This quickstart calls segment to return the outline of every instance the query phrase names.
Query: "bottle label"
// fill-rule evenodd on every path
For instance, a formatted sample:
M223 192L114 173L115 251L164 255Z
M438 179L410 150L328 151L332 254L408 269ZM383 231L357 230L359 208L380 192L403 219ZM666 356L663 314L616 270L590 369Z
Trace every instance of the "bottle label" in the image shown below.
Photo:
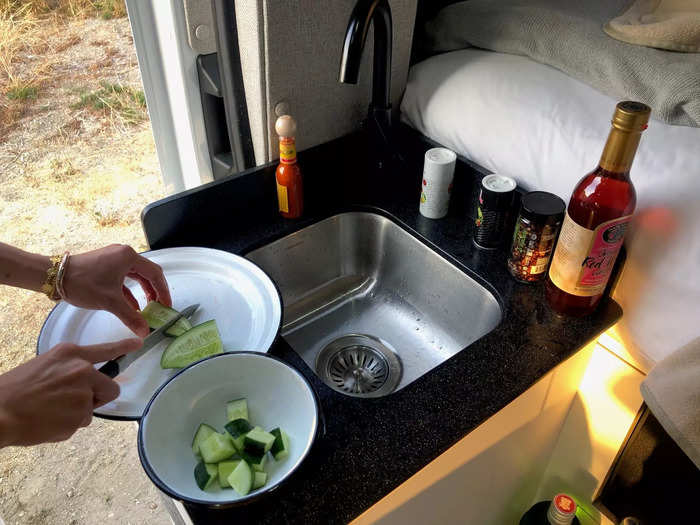
M281 137L279 143L280 157L280 161L285 164L290 164L296 162L296 156L295 139L292 137Z
M287 187L282 185L277 181L277 190L279 210L282 212L288 213L289 212Z
M552 281L558 288L570 294L578 296L593 296L601 294L604 290L621 246L632 215L630 215L611 220L601 224L593 231L578 225L567 212L556 248L549 274Z

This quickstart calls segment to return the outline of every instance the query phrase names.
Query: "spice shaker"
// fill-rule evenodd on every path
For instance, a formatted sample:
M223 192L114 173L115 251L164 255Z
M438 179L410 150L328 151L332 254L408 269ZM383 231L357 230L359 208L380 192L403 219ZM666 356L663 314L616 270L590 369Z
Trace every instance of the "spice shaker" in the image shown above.
M565 213L566 206L563 200L554 194L543 191L536 191L528 193L522 197L520 211L517 219L511 247L507 264L510 272L516 280L523 282L535 282L543 279L546 274L554 247Z
M502 245L504 238L506 226L513 203L516 185L515 180L507 176L496 174L491 174L484 177L481 181L477 207L477 214L473 242L478 248L495 249Z
M419 208L420 213L427 218L438 219L447 215L456 161L456 153L446 148L439 147L430 149L425 154L421 194Z

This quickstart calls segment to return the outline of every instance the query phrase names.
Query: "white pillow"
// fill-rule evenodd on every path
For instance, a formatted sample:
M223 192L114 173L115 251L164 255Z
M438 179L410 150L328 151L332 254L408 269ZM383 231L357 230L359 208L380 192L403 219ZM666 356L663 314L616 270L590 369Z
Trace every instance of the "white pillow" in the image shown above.
M492 171L513 176L522 188L547 190L557 194L567 202L577 181L596 166L610 128L610 121L617 101L551 67L533 61L529 58L474 49L466 49L433 57L412 67L401 106L403 120L427 136ZM620 329L628 346L638 351L641 362L651 365L700 334L700 201L700 157L700 128L673 126L653 120L644 134L631 172L638 198L636 217L628 239L628 259L614 296L622 305L625 313Z

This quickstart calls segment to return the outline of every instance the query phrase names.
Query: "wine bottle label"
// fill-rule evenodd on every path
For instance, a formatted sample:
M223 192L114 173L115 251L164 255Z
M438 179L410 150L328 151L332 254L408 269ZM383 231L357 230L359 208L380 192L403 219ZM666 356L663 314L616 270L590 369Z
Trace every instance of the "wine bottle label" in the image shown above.
M593 296L601 294L604 290L623 241L631 215L618 218L601 224L594 230L587 229L576 223L567 212L551 264L549 275L553 283L562 290L575 296Z
M295 139L292 137L280 137L279 147L280 153L280 161L285 164L290 164L296 162L296 156Z
M287 187L282 185L277 181L277 188L279 211L287 213L289 212L288 199L288 194Z

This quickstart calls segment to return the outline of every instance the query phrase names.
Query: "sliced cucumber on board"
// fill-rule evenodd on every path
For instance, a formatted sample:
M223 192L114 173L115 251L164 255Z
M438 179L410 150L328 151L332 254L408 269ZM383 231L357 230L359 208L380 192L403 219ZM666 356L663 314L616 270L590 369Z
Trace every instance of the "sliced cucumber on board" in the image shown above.
M193 453L197 456L200 456L200 444L212 434L217 433L216 429L205 423L201 423L198 428L193 439L192 446Z
M165 369L170 368L182 368L190 364L203 358L222 353L223 351L223 346L218 329L214 320L210 320L200 324L192 328L172 341L166 348L161 357L161 367Z
M171 321L173 319L180 315L178 311L163 305L155 301L150 301L140 313L145 319L151 329L157 329ZM187 331L192 328L191 324L188 319L182 317L169 328L165 332L166 336L177 337L183 334Z
M234 400L228 402L226 408L228 421L233 421L237 419L241 419L248 420L248 410L247 401L244 397L240 399Z
M201 460L196 466L194 472L195 481L200 489L205 490L209 489L213 483L218 477L218 469L216 464L208 464Z

